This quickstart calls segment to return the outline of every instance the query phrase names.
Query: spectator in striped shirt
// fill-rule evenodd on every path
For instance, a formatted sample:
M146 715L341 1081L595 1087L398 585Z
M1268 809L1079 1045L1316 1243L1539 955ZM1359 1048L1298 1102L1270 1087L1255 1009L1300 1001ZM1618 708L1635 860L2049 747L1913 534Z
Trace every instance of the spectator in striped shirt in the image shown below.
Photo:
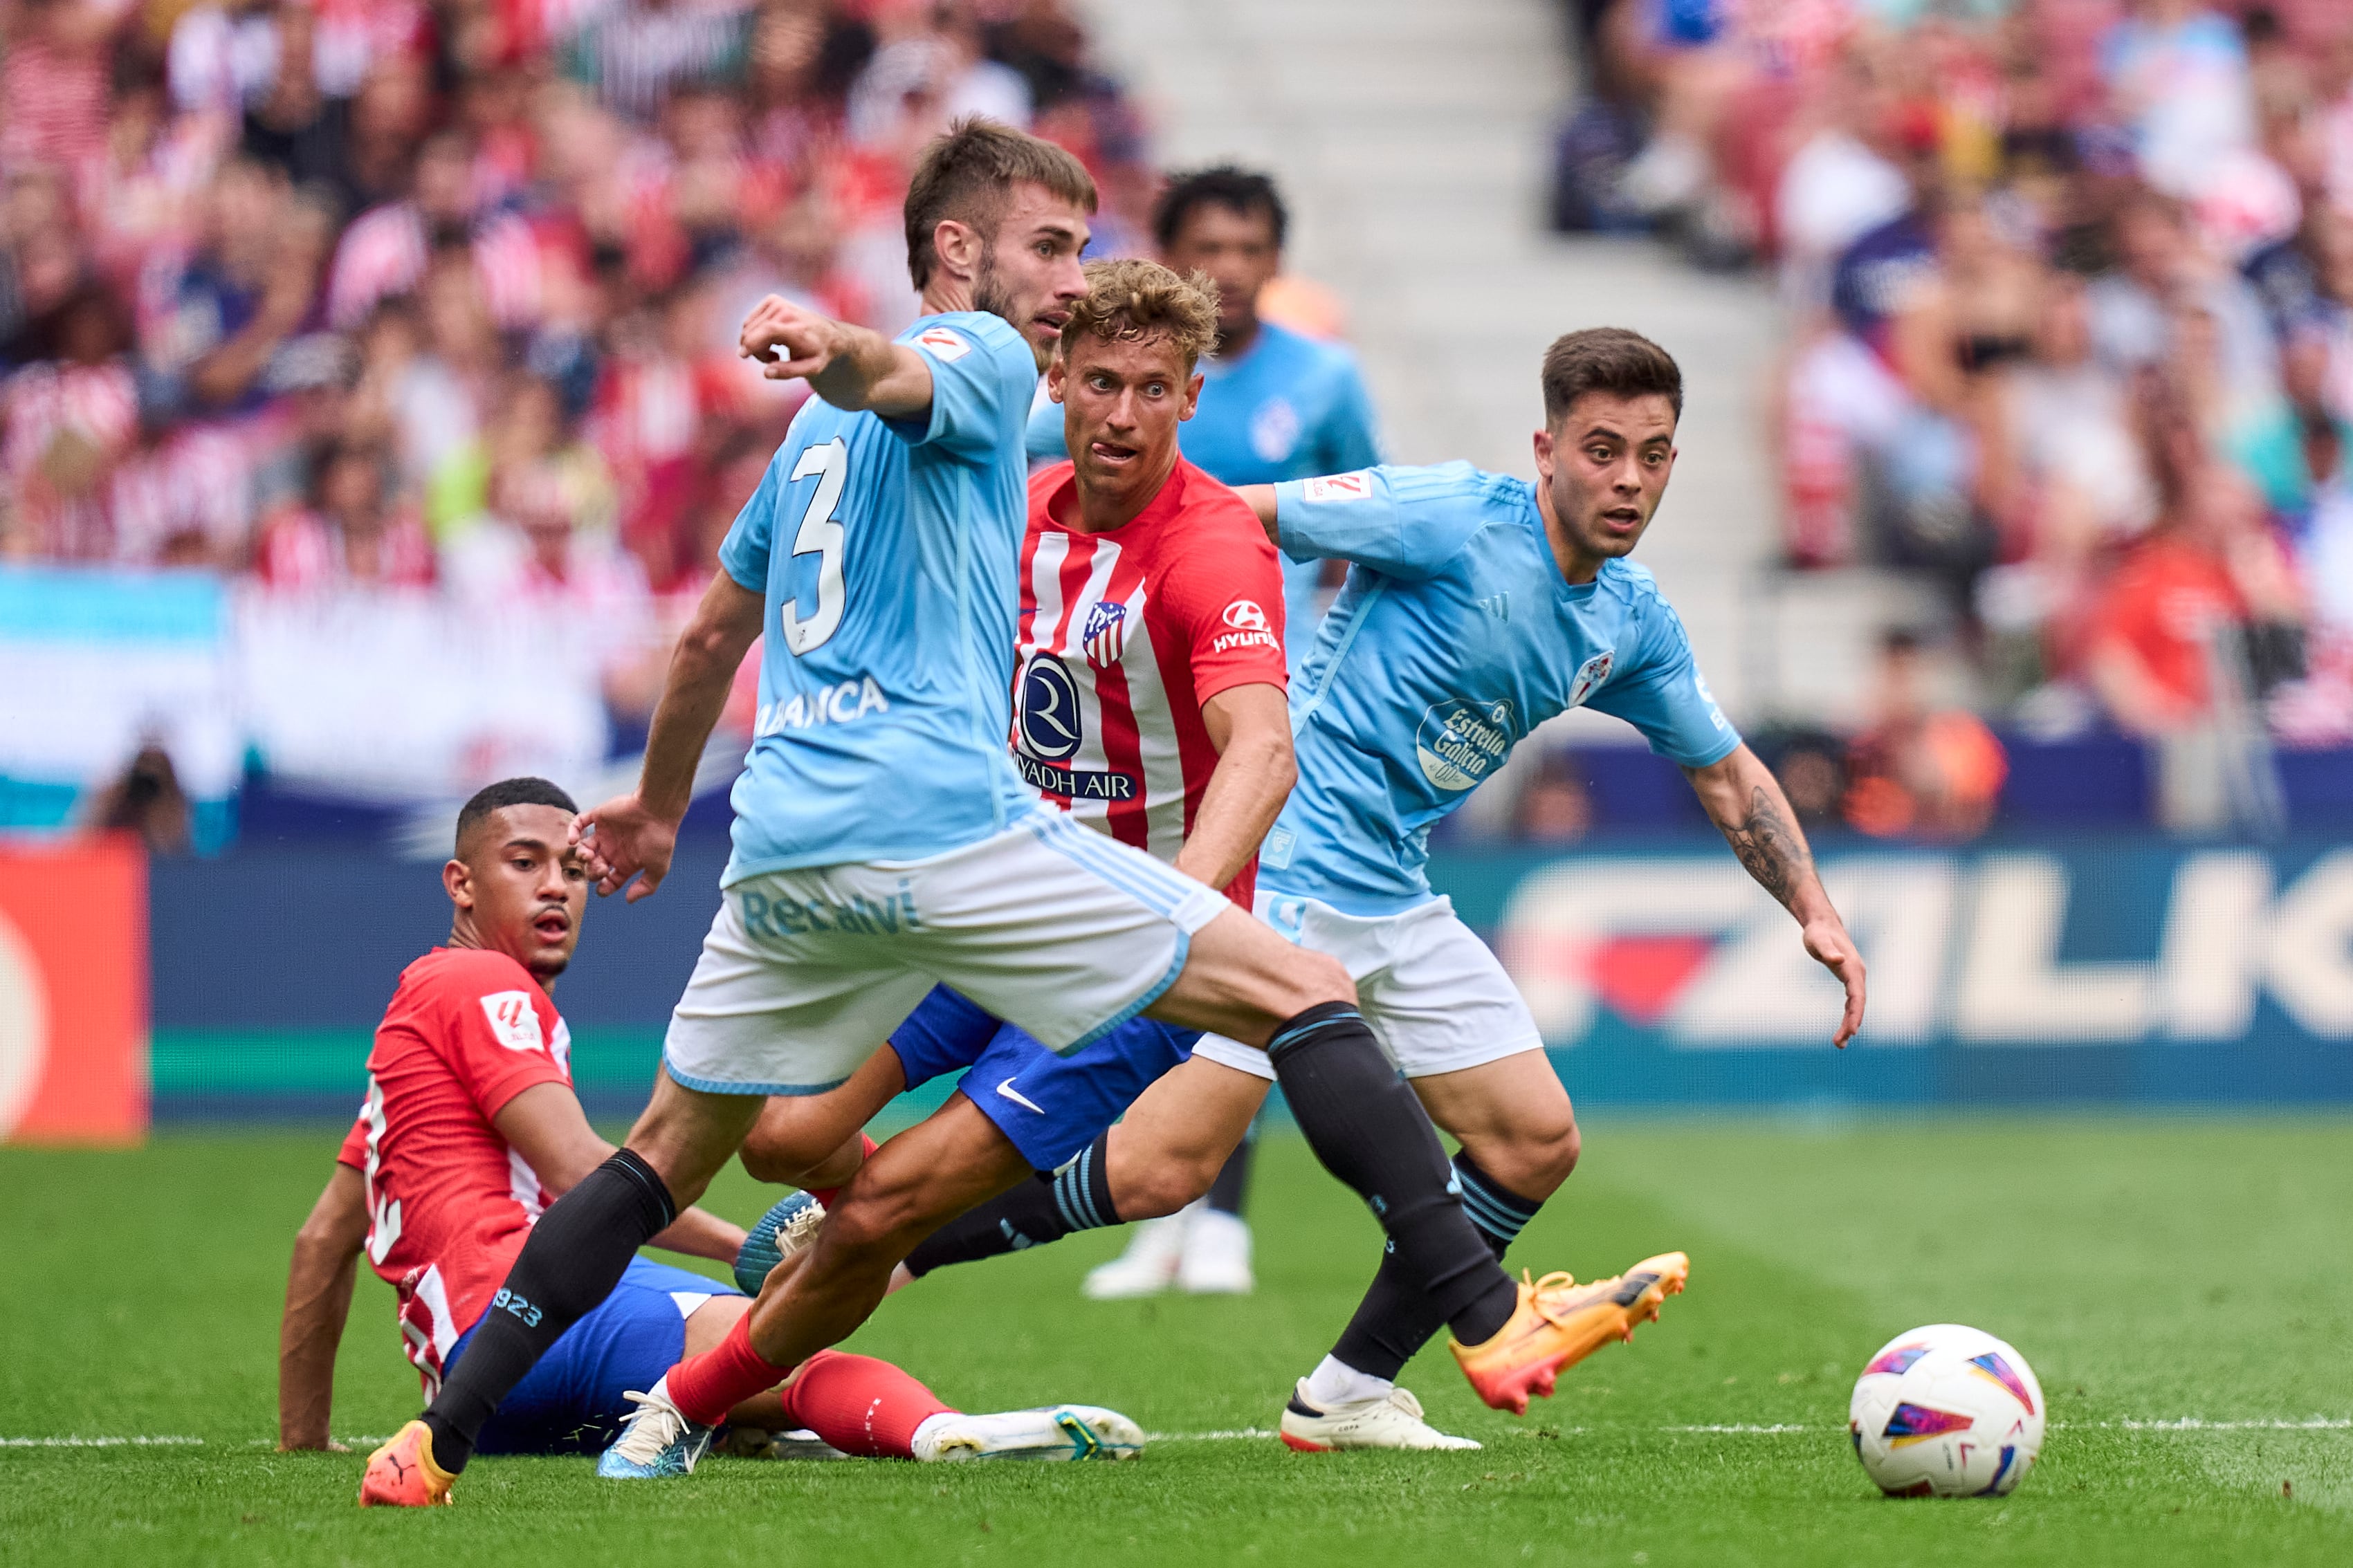
M435 578L432 547L413 510L392 505L391 474L384 455L370 446L340 442L321 453L315 461L312 505L288 508L264 524L255 549L254 568L263 583L276 591L314 593L365 587L423 587Z
M642 123L653 120L671 92L685 83L735 79L740 76L752 9L741 0L634 0L583 28L568 47L567 75L594 88L605 105Z
M337 250L328 290L328 317L338 330L351 331L383 300L417 289L435 247L458 245L470 250L491 314L502 327L524 326L537 316L539 302L537 246L525 221L510 211L478 212L473 199L475 158L472 143L461 132L437 133L419 151L411 195L373 208L352 222Z

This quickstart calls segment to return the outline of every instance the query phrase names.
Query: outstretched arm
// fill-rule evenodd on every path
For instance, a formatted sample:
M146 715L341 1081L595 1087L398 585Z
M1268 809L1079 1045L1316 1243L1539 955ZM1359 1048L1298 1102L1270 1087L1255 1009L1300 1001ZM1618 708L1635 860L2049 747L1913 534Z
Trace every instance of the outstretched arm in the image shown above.
M1220 758L1208 784L1191 832L1174 862L1176 869L1213 888L1224 889L1258 851L1261 840L1277 817L1297 776L1286 698L1280 686L1253 682L1219 691L1202 705L1203 726Z
M1236 487L1236 493L1250 509L1265 531L1270 541L1279 545L1278 504L1276 488L1271 484L1256 484Z
M367 1231L364 1189L360 1171L339 1163L296 1237L281 1320L279 1397L281 1450L338 1448L329 1436L335 1358L353 1292L357 1258Z
M827 317L770 294L750 311L738 336L740 355L761 363L763 375L771 380L806 379L818 395L835 407L849 411L871 411L888 418L914 418L929 410L934 394L932 373L923 354L876 331Z
M1865 1005L1864 963L1816 875L1810 852L1787 798L1769 770L1744 743L1715 764L1683 769L1701 802L1751 876L1799 921L1807 951L1843 984L1846 1005L1832 1043L1842 1049L1860 1029Z
M607 895L628 885L628 902L654 893L669 869L679 824L691 803L696 769L745 654L759 636L765 612L763 596L741 586L723 568L717 572L674 651L649 731L638 792L601 805L575 818L569 834L600 894Z
M615 1149L593 1130L570 1087L557 1082L541 1082L516 1093L491 1119L500 1134L531 1168L552 1202L613 1155ZM671 1251L733 1263L745 1238L742 1228L691 1205L667 1228L651 1238L651 1245Z

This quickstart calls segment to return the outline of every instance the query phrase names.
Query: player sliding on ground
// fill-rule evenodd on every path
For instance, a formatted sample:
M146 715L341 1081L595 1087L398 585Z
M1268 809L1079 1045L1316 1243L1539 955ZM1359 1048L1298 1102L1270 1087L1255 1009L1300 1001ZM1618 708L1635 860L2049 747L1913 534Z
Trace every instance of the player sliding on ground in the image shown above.
M1454 465L1373 469L1241 491L1286 552L1352 562L1346 585L1306 658L1291 709L1301 778L1262 850L1256 910L1287 937L1346 964L1363 1013L1437 1123L1462 1143L1453 1167L1469 1215L1499 1257L1573 1169L1580 1146L1572 1107L1522 998L1496 959L1428 887L1426 837L1538 723L1581 704L1626 719L1683 769L1746 869L1798 919L1806 950L1843 982L1846 1004L1833 1040L1842 1047L1862 1024L1864 965L1820 883L1783 792L1716 709L1693 660L1683 629L1646 570L1625 562L1656 512L1672 468L1682 378L1671 356L1637 333L1604 329L1567 334L1549 348L1541 373L1546 424L1535 437L1535 483ZM1063 1181L1102 1194L1122 1218L1166 1215L1200 1195L1251 1121L1270 1081L1261 1052L1208 1037ZM1443 1321L1392 1253L1329 1356L1298 1384L1280 1420L1284 1440L1300 1448L1472 1447L1431 1428L1394 1378ZM908 1258L911 1272L1047 1242L1092 1224L1102 1207L1074 1208L1033 1187L1018 1189L937 1232ZM1456 1345L1466 1370L1478 1372L1483 1352ZM1681 1271L1675 1257L1629 1272Z
M1085 283L1078 263L1095 193L1082 167L1064 150L1004 128L973 121L925 149L905 202L911 271L927 311L894 342L770 298L745 322L744 353L816 391L721 549L722 566L680 643L653 721L639 789L580 818L589 867L601 890L645 896L667 871L695 767L739 662L765 629L759 724L742 779L723 905L672 1021L650 1102L623 1149L547 1209L429 1410L370 1457L360 1500L414 1507L444 1501L492 1412L561 1334L610 1294L638 1245L670 1225L742 1142L767 1097L839 1085L940 982L1065 1055L1142 1012L1266 1051L1312 1149L1379 1215L1405 1272L1460 1340L1485 1352L1467 1371L1491 1404L1518 1402L1575 1348L1546 1299L1505 1277L1465 1215L1435 1131L1366 1028L1341 964L1294 947L1206 886L1041 805L1006 753L1024 508L1022 427L1037 376ZM897 1262L937 1225L1027 1178L1029 1161L961 1094L863 1163L797 1268L772 1277L753 1311L669 1394L694 1410L726 1409L854 1331L883 1296ZM685 1468L706 1438L682 1409L654 1472Z
M462 1358L541 1208L614 1153L587 1121L570 1083L568 1031L551 995L577 943L589 879L568 837L575 807L561 788L527 777L486 787L459 815L454 855L441 874L454 910L448 942L408 966L375 1039L365 1103L295 1245L280 1333L280 1447L328 1448L335 1364L360 1254L397 1293L401 1339L430 1396ZM480 1453L594 1453L618 1435L637 1400L680 1355L715 1346L749 1309L750 1299L702 1275L637 1258L602 1305L575 1322L501 1403L477 1439ZM727 1420L745 1435L809 1430L840 1453L914 1459L1127 1458L1141 1450L1142 1431L1118 1413L1077 1405L979 1415L957 1412L898 1367L869 1357L828 1352L809 1360L789 1382L737 1404ZM653 1244L691 1255L735 1260L744 1233L698 1208L688 1208Z

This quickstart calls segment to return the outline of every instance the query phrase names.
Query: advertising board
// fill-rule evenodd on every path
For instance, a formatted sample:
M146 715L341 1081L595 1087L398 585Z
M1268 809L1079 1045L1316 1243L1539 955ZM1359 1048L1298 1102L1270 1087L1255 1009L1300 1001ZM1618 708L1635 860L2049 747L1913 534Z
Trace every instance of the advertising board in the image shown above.
M145 858L133 842L111 837L41 846L0 845L0 1142L116 1143L136 1142L145 1133L149 1112Z
M1861 1040L1841 1055L1826 1044L1840 1006L1837 984L1805 954L1792 921L1722 849L1696 840L1609 847L1539 861L1468 857L1433 863L1433 879L1493 941L1577 1091L1607 1100L1725 1100L2285 1102L2353 1100L2353 849L2329 843L2179 847L2142 837L2008 842L1972 850L1829 850L1821 873L1869 963L1871 1008Z

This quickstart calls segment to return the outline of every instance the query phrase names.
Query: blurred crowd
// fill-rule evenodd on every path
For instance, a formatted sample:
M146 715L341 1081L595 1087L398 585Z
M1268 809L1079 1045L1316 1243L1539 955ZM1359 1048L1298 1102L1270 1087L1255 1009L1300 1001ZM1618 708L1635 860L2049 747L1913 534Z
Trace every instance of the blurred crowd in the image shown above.
M738 321L770 290L888 331L913 317L899 207L914 151L955 117L977 112L1046 134L1081 154L1104 192L1098 249L1134 249L1154 188L1132 110L1061 0L0 0L0 559L216 568L274 595L429 593L501 606L530 599L594 610L600 624L659 628L682 613L802 394L763 380L733 353ZM649 704L654 672L615 670L617 707Z
M1769 445L1781 461L1785 558L1796 569L1895 566L1936 584L1947 609L1935 638L1969 671L1975 706L2038 731L2064 734L2103 725L2159 740L2239 727L2294 746L2353 742L2353 5L2327 0L1574 0L1592 87L1560 145L1554 216L1560 227L1663 231L1701 265L1776 267L1792 323Z

